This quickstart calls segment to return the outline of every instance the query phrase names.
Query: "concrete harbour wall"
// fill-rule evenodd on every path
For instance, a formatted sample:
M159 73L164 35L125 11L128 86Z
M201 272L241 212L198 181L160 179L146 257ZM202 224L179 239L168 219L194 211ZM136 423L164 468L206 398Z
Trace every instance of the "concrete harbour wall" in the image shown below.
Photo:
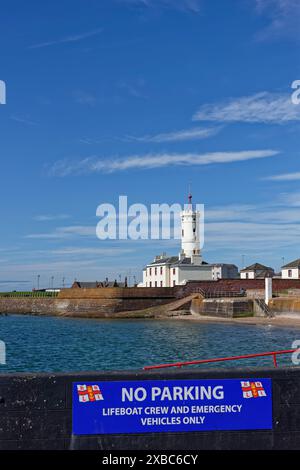
M205 315L209 316L233 318L245 314L249 314L250 317L253 312L253 300L244 298L233 299L235 298L227 299L199 299L197 298L192 300L191 310L193 314Z
M176 299L174 290L169 288L155 288L151 289L135 288L101 288L97 289L65 289L60 292L58 297L52 298L41 297L37 298L33 297L0 297L0 313L14 313L40 315L53 315L102 318L111 317L128 317L135 316L134 312L143 311L148 308L163 305L171 302ZM142 314L147 318L147 312Z
M48 315L67 316L89 318L126 318L143 316L147 318L147 312L144 310L153 307L163 305L170 302L171 300L150 298L148 299L136 299L132 298L122 299L114 298L116 299L80 299L38 298L8 298L0 299L0 314L16 313L19 314ZM153 316L155 312L149 312L149 316Z
M289 298L287 297L274 298L271 300L269 305L271 310L276 314L285 313L289 312L292 313L300 313L300 296L298 293L298 298L293 297L293 296Z

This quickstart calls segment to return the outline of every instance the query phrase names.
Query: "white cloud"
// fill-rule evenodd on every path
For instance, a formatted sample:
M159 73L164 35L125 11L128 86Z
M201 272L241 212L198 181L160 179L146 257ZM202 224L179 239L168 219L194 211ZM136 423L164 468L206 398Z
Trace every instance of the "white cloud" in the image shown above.
M25 124L27 125L34 126L38 125L38 123L33 121L27 116L10 115L10 119L19 123Z
M231 152L220 152L201 154L190 153L180 154L175 154L165 153L157 154L135 155L126 157L122 159L107 159L87 158L78 162L59 161L54 164L50 170L50 174L54 176L65 176L74 174L99 173L110 173L120 171L136 169L142 170L167 167L172 166L193 166L215 164L221 164L273 157L279 154L279 151L267 149L265 150L254 150Z
M189 129L182 130L166 133L162 133L154 135L147 135L139 137L131 136L127 136L126 139L131 141L144 142L160 143L167 142L178 142L183 141L198 140L208 138L215 135L220 131L221 127L209 128L202 128L196 127Z
M252 259L257 262L258 252L261 251L261 258L264 258L264 253L269 253L274 263L274 253L278 254L277 264L279 264L282 256L289 253L288 257L295 258L300 257L297 253L298 242L300 234L299 212L300 200L300 192L292 192L278 195L277 199L270 201L265 201L255 204L235 204L206 208L205 213L205 239L204 252L209 251L224 250L228 251L229 256L234 257L234 253L252 253Z
M55 45L66 43L77 42L90 37L100 34L103 30L104 29L100 28L87 32L68 36L55 40L44 42L29 46L29 49L34 49L52 46Z
M53 231L48 233L43 233L29 234L24 238L37 239L62 239L69 238L75 235L82 236L96 236L96 226L67 226L65 227L61 227L57 228Z
M252 95L228 100L215 104L208 104L201 106L192 119L199 121L228 122L266 123L277 124L281 124L293 121L300 121L300 106L297 106L292 103L290 94L285 94L263 92Z
M300 205L300 192L293 192L291 193L285 193L281 194L281 200L287 205L291 207L299 207Z
M52 214L54 215L48 214L44 214L42 215L38 215L34 217L34 220L42 222L52 221L59 220L64 220L70 218L70 216L66 214L56 214L58 215Z
M300 38L299 28L300 16L300 4L299 0L256 0L256 10L258 14L266 16L269 20L269 24L258 33L257 37L260 41L265 39L286 37L295 38Z
M286 173L282 174L274 175L267 176L263 178L264 180L277 181L296 181L300 180L300 172L294 172L292 173Z
M113 247L107 248L89 248L68 247L51 251L52 254L61 255L93 255L110 256L108 257L115 256L119 256L123 254L131 253L135 251L134 249L118 248Z

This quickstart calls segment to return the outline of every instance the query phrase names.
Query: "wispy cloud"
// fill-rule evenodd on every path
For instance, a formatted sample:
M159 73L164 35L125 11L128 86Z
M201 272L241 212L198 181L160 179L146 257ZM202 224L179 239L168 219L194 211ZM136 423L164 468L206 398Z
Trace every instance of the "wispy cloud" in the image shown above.
M275 175L273 175L267 176L263 178L264 180L277 181L296 181L300 180L300 172L295 172L293 173L286 173Z
M206 139L215 135L220 131L221 127L209 128L204 128L194 127L194 128L182 130L166 133L162 133L154 135L147 135L138 137L136 136L126 136L126 140L140 142L162 143L165 142L175 142Z
M270 252L271 257L274 258L274 252L278 252L278 263L286 250L294 254L297 249L300 232L299 216L300 196L300 192L293 192L280 194L273 200L262 201L255 204L235 204L212 207L208 207L205 212L205 237L206 243L203 251L216 249L228 250L232 258L235 251L241 253L248 252L252 252L253 261L257 261L257 254L260 249L262 253L261 257L264 258L264 253Z
M19 123L25 124L27 125L34 126L38 124L37 122L33 121L27 116L12 115L11 114L10 119Z
M293 104L291 100L291 95L275 93L262 92L256 94L235 99L230 99L217 104L206 104L200 107L192 119L198 121L231 122L266 123L278 124L282 124L293 121L300 121L300 107Z
M67 247L62 249L52 250L51 253L59 255L90 255L113 256L118 256L122 254L126 254L134 252L136 250L132 249L111 247L109 248L89 248Z
M257 39L262 40L286 37L296 38L300 39L300 31L299 27L300 19L300 4L299 0L256 0L256 10L258 14L266 16L269 20L269 24L257 34Z
M25 284L31 282L27 280L0 280L0 284L8 284L6 285L18 283L19 284Z
M195 13L199 13L201 10L202 0L116 0L120 3L136 6L152 8L170 8L183 11L189 11Z
M145 99L147 97L145 93L145 86L146 84L144 79L140 77L134 80L129 81L127 80L122 80L117 83L117 87L118 89L123 91L128 95L135 98L141 98Z
M295 191L297 192L287 193L282 193L281 195L281 199L287 206L292 207L300 207L300 192L299 192Z
M38 215L34 217L34 220L42 222L52 221L59 220L64 220L70 218L70 215L64 214L52 214L54 215L48 214L44 214L46 215Z
M45 233L36 233L27 235L25 238L36 239L64 239L69 238L75 235L84 237L94 236L96 237L96 226L87 226L77 225L74 226L59 227L52 231Z
M270 157L274 157L280 153L276 150L272 150L266 149L264 150L253 150L233 152L220 152L201 154L190 153L180 154L171 153L151 154L130 156L120 159L109 159L87 158L83 160L75 162L61 161L56 162L50 170L50 175L55 176L61 176L76 175L94 173L109 173L127 170L143 170L175 166L193 166L215 164L222 164Z
M75 101L80 104L91 106L93 106L96 104L97 100L97 99L94 94L84 91L76 91L74 94Z
M99 34L103 31L102 27L94 30L87 32L79 34L76 34L68 36L54 40L52 40L40 43L29 46L29 49L36 49L41 48L58 45L59 44L77 42L91 37Z

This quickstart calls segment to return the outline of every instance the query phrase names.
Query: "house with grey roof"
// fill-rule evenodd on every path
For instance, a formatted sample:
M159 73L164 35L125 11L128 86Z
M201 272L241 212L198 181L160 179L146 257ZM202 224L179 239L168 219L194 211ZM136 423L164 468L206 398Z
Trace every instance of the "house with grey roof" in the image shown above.
M240 270L240 275L241 279L263 279L267 277L273 277L275 274L274 269L270 267L264 265L260 263L255 263L251 265Z
M300 279L300 258L299 258L281 267L281 277L284 279Z

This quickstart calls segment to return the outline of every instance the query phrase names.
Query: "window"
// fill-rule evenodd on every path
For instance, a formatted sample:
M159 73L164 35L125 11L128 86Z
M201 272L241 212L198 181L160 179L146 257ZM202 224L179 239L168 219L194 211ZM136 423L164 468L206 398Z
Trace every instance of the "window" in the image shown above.
M249 277L249 273L246 273L246 279L250 278Z
M173 275L177 274L176 273L176 269L174 267L173 269Z
M151 277L152 272L152 268L149 268L149 274Z
M163 287L163 281L160 281L160 287Z
M160 273L162 276L163 272L163 267L160 267Z
M157 287L157 281L155 281L155 287Z
M182 237L184 237L184 230L182 228Z
M155 275L157 275L157 267L155 267Z
M151 289L152 285L152 282L150 281L149 286Z
M290 268L288 271L288 277L292 277L292 271Z
M173 284L174 287L176 285L176 281L174 279Z

